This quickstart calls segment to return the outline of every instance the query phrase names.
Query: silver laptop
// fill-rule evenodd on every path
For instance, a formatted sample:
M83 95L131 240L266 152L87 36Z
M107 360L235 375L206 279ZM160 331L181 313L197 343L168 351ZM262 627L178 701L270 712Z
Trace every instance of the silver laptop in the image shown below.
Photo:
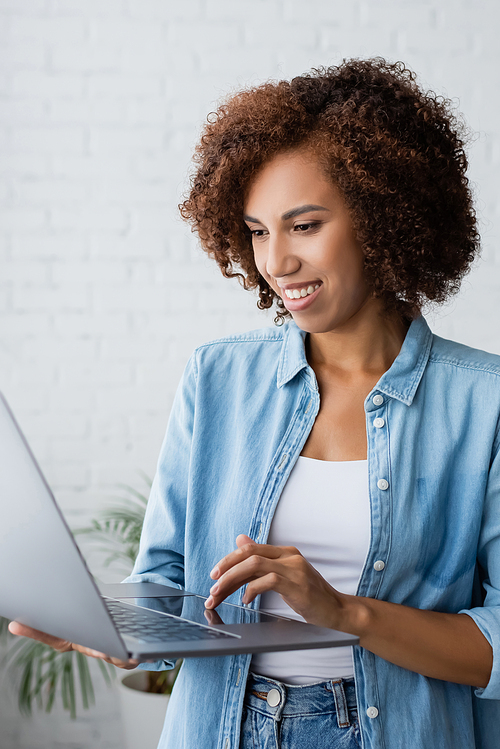
M153 583L117 584L98 587L89 571L48 485L4 398L0 395L0 615L34 628L122 659L132 658L143 661L159 658L195 657L353 645L359 642L355 636L223 602L211 612L204 608L205 596Z

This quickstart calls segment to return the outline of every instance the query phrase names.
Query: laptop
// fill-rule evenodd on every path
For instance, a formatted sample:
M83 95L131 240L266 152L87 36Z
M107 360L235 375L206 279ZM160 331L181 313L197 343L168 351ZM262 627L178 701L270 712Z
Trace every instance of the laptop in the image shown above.
M48 485L4 397L0 393L0 570L0 615L53 635L124 660L132 658L142 662L159 658L168 659L355 645L359 640L355 636L225 602L209 612L205 607L205 597L196 593L147 582L97 586Z

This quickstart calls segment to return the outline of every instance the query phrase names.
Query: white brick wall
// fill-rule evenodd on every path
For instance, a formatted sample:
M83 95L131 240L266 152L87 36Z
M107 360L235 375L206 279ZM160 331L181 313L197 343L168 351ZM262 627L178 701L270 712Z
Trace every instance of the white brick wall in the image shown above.
M198 342L230 332L272 323L270 316L257 311L254 297L221 276L203 256L176 214L200 124L222 94L249 83L298 74L310 67L339 61L342 57L380 54L405 61L420 74L423 84L456 99L477 136L471 150L471 175L477 193L484 238L483 258L469 278L459 299L431 318L437 332L500 353L500 327L497 320L500 279L498 169L500 160L499 47L497 39L500 11L496 0L352 0L184 0L0 0L0 385L11 402L70 521L79 524L107 500L117 482L138 484L137 469L152 474L175 388L187 357ZM68 728L63 717L46 718L42 733L39 720L12 730L2 738L2 749L42 749L66 737L64 747L121 747L121 736L102 730L103 711Z

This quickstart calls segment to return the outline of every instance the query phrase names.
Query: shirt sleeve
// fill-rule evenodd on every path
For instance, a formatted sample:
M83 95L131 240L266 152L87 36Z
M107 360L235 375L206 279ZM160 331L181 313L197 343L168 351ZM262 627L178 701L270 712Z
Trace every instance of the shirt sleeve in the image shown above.
M493 651L493 664L489 682L485 688L479 688L475 690L476 696L485 699L500 700L500 436L497 430L497 436L492 454L493 456L488 479L481 532L478 547L478 564L481 571L483 605L458 612L470 616L475 622L492 647Z
M188 362L175 396L165 436L160 453L156 472L147 506L141 535L139 552L131 574L122 582L152 582L178 588L184 588L184 546L186 511L194 420L197 370L195 353ZM149 670L173 668L175 661L159 661L140 665Z

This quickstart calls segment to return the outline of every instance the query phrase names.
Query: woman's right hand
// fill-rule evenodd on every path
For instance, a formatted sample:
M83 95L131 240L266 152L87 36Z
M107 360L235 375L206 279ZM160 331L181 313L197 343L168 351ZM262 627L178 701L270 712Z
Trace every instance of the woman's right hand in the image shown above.
M43 643L51 647L60 652L65 652L73 650L77 651L87 656L98 658L123 669L132 669L138 666L139 662L132 659L125 661L108 656L98 651L72 643L66 640L61 639L32 628L15 621L9 623L9 630L13 635L28 637Z

